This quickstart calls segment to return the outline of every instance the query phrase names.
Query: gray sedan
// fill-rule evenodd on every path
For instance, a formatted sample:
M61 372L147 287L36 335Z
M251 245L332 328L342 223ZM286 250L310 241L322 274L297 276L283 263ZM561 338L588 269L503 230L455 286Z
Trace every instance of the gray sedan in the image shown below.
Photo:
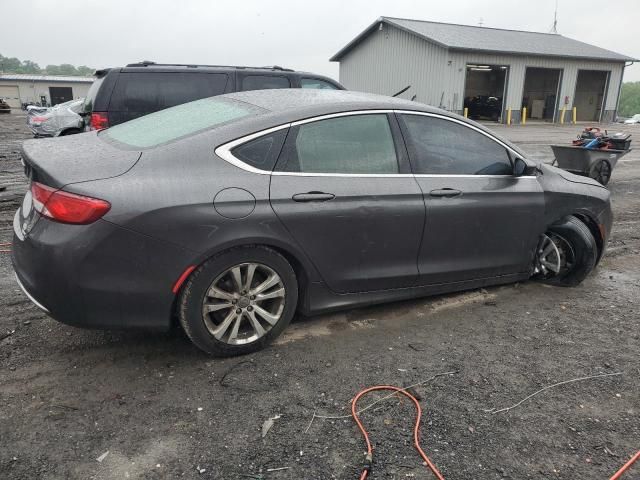
M196 345L212 355L234 355L258 350L279 335L297 312L310 314L525 280L532 277L560 286L576 285L589 274L603 254L612 223L608 190L593 180L533 162L515 146L480 125L452 113L399 99L345 91L270 90L229 94L180 105L104 130L61 139L24 142L23 158L31 186L14 220L13 262L19 284L35 304L63 323L96 328L168 328L175 317Z

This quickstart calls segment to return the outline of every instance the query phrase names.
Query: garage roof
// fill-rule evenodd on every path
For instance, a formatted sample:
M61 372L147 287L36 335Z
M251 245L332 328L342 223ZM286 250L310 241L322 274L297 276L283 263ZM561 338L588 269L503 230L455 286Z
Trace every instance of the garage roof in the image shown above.
M54 82L77 83L92 83L95 79L92 77L70 76L38 75L36 74L0 74L0 81L18 81L41 82Z
M513 54L522 54L540 56L550 56L617 61L638 61L627 56L556 34L492 28L387 17L381 17L332 57L329 61L338 61L347 53L363 40L381 24L389 24L415 35L425 40L449 49L458 50Z

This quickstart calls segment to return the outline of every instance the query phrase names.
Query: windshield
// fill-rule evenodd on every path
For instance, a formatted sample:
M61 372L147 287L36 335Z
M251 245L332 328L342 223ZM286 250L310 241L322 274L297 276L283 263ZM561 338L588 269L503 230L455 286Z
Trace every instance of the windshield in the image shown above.
M103 134L109 138L133 147L148 148L172 141L240 118L261 113L266 110L250 104L220 97L211 97L180 105L147 115L115 126L105 130Z

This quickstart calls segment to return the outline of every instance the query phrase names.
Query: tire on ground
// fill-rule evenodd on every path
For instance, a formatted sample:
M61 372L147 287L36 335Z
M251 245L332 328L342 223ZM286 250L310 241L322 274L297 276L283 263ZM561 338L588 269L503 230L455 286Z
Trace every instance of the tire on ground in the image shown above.
M244 246L234 248L216 255L206 261L192 273L183 288L180 296L178 310L180 323L187 335L198 348L214 356L229 356L240 355L254 352L263 348L280 335L290 322L296 311L298 296L298 284L294 270L286 259L279 253L272 249L262 246ZM242 345L231 345L221 341L212 336L206 326L202 314L202 307L205 294L214 280L226 270L235 265L249 262L254 262L263 264L273 269L280 277L285 288L285 305L280 319L265 335L251 343Z
M574 266L569 271L546 280L549 283L554 285L571 287L580 284L593 269L596 264L598 255L598 248L595 239L587 226L577 218L569 215L562 220L550 226L548 230L564 238L571 246L573 250L575 258Z

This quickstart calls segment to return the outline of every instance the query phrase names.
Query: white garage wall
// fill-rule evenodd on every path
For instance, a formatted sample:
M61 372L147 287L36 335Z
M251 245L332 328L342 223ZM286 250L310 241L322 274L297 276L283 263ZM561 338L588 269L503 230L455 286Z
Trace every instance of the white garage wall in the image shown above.
M400 96L409 100L416 94L416 101L462 113L466 64L508 65L509 71L505 108L512 108L514 121L519 122L526 67L563 69L559 99L561 108L565 97L569 97L567 107L569 111L573 106L577 76L579 69L611 71L606 98L603 120L612 120L625 63L563 58L507 55L455 51L447 49L390 25L384 24L382 30L376 29L340 59L340 82L348 89L387 95L391 95L408 85L413 87Z

